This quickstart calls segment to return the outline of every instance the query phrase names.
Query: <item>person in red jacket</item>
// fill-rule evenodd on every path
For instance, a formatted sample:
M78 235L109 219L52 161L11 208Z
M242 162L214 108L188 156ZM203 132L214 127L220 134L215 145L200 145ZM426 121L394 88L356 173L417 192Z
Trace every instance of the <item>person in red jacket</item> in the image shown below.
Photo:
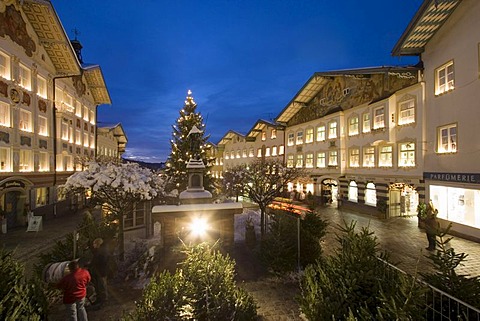
M57 285L57 287L63 291L63 303L65 304L67 312L67 320L72 321L88 321L87 313L85 307L85 300L87 292L87 284L92 280L88 270L80 268L77 261L71 261L68 265L70 272L61 279Z

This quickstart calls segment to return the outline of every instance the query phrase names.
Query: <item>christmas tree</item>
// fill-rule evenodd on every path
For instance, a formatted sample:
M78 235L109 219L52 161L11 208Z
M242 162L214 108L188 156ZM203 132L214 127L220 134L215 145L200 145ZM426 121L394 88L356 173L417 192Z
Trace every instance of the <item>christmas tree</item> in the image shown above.
M204 177L204 188L212 192L213 186L213 179L210 174L209 170L211 167L212 160L207 158L206 151L206 145L209 135L205 136L205 125L202 117L200 113L196 111L197 105L192 97L192 93L189 89L183 108L179 111L180 115L176 122L172 127L171 152L166 164L166 173L169 179L169 183L167 187L169 191L176 190L180 193L187 188L188 180L186 166L191 158L201 159L206 167ZM189 134L194 127L195 134Z

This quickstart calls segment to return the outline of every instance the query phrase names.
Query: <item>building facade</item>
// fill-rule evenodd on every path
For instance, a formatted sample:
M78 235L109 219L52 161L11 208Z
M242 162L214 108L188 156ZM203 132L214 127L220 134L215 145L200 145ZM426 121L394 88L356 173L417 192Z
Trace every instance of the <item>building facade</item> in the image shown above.
M124 130L121 124L119 124L108 126L97 127L97 156L102 157L116 158L121 159L122 156L126 149L126 146L128 142L128 139Z
M70 42L50 1L4 1L0 3L0 206L10 228L25 224L26 214L31 209L38 215L55 215L60 212L66 204L57 192L57 187L65 182L66 178L81 167L74 162L79 156L95 157L96 141L96 109L98 105L111 103L99 65L83 64L81 57L81 44L77 41Z
M480 240L480 166L478 160L480 158L479 127L477 122L480 116L480 35L477 31L480 27L480 2L473 0L428 1L426 0L413 18L393 50L393 56L416 55L420 57L424 67L426 110L426 139L424 165L424 172L426 199L431 199L439 211L438 217L445 226L452 222L452 232Z

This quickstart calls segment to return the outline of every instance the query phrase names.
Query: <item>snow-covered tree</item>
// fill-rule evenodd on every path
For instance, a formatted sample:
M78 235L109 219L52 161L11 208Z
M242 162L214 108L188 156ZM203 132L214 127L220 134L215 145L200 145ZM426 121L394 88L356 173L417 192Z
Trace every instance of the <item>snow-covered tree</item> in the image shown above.
M266 220L265 218L267 206L273 201L275 197L279 196L288 183L303 175L303 171L296 168L292 168L286 167L281 161L267 160L256 160L248 165L245 170L245 178L244 189L249 198L259 206L261 214L261 230L262 238L265 234L266 230Z
M152 199L163 195L164 191L164 184L162 179L150 170L142 167L135 163L126 163L120 164L111 162L107 163L90 162L84 171L77 172L70 176L63 187L64 194L80 193L88 190L92 192L91 196L93 205L98 204L102 205L109 213L106 219L112 222L119 221L119 234L120 254L123 255L123 248L124 244L123 233L123 219L135 202Z
M223 174L223 178L221 182L221 186L223 193L227 196L231 197L235 197L238 203L238 197L244 193L245 177L245 169L246 169L245 165L237 165L227 169Z
M166 168L165 172L169 178L169 182L167 186L167 190L176 190L180 192L186 189L188 182L188 178L186 168L188 161L192 158L197 158L202 160L206 167L204 179L204 188L213 192L213 179L208 171L211 166L212 160L207 158L206 150L206 146L209 135L205 135L205 124L200 113L196 111L197 105L192 97L192 93L189 89L184 106L180 111L180 115L176 122L172 127L171 152L166 164ZM195 126L198 131L197 133L188 135Z

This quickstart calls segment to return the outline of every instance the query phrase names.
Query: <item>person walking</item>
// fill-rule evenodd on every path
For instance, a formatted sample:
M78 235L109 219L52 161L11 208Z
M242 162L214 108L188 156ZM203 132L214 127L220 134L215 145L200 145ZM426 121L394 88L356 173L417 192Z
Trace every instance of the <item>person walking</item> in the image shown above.
M431 200L430 201L427 210L427 215L425 221L425 229L428 242L428 246L426 249L429 251L434 251L436 248L436 236L438 232L438 221L436 217L438 213L438 211L434 206Z
M107 247L102 238L98 238L93 241L92 245L92 249L93 257L90 264L90 268L92 273L93 283L94 283L97 295L94 305L98 307L98 306L102 304L108 300L107 281L109 256Z
M79 267L78 261L71 261L68 265L70 272L61 279L57 285L57 287L63 291L63 302L66 306L67 318L68 321L88 321L87 313L85 307L85 300L87 292L87 284L91 281L91 277L89 271Z

